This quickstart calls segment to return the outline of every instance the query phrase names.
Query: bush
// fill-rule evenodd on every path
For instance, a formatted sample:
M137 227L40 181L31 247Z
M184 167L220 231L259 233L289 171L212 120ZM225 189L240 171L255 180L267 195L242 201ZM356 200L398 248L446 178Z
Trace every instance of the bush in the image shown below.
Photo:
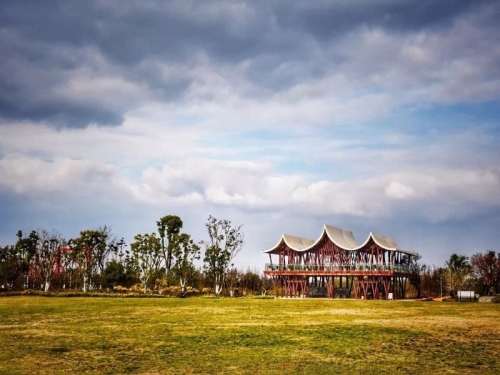
M120 293L128 293L129 291L129 289L120 285L119 285L114 288L114 290L115 292Z
M492 298L491 302L494 303L500 303L500 295L496 295Z
M130 291L134 293L144 293L144 285L140 283L136 283L138 284L135 284L130 287Z

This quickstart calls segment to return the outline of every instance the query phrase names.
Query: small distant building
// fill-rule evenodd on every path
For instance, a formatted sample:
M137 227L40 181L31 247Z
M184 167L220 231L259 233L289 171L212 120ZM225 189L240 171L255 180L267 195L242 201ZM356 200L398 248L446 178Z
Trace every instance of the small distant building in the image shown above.
M394 241L386 236L370 233L367 239L360 246L355 240L352 231L345 230L331 225L324 225L323 231L317 240L308 239L284 234L275 246L262 252L269 254L269 263L266 263L264 274L272 279L276 295L284 297L306 297L323 296L331 298L338 297L346 297L360 299L403 299L407 281L410 274L409 264L412 258L418 254L400 249Z
M457 301L462 302L475 302L476 300L475 292L473 291L458 291L457 294Z

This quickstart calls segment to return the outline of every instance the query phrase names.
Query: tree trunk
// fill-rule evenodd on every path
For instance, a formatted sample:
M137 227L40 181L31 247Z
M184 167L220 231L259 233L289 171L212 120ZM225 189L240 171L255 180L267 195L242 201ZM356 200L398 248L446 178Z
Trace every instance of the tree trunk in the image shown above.
M215 288L215 293L218 297L222 291L222 285L216 285Z
M84 277L83 288L83 292L85 292L85 294L88 290L88 276L85 275Z
M180 280L181 292L181 298L185 298L187 294L186 287L186 278L182 278L181 276Z
M222 276L218 271L214 276L214 290L216 295L219 296L222 291L224 282L224 280Z

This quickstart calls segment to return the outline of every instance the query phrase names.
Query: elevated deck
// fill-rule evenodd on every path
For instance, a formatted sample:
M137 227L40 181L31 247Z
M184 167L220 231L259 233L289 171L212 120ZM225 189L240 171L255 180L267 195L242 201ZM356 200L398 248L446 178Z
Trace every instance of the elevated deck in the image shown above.
M411 258L417 254L400 249L393 240L388 237L371 233L362 245L357 245L352 232L331 226L325 225L321 235L316 241L309 239L284 234L281 239L273 248L263 251L269 255L270 262L265 265L264 275L273 279L276 295L291 296L307 296L312 295L312 291L319 289L326 290L326 296L333 298L336 294L334 290L342 290L344 296L367 299L372 298L403 298L407 279L411 274L410 268Z

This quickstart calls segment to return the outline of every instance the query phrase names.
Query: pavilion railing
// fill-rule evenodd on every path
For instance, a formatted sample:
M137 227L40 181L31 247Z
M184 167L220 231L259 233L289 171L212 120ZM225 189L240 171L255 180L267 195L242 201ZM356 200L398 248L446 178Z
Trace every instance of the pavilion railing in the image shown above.
M361 272L366 271L389 271L410 273L409 266L396 264L390 265L381 265L366 263L359 263L355 265L345 264L346 265L332 264L313 265L295 264L288 264L282 265L266 263L265 268L266 271L337 271L357 271Z

